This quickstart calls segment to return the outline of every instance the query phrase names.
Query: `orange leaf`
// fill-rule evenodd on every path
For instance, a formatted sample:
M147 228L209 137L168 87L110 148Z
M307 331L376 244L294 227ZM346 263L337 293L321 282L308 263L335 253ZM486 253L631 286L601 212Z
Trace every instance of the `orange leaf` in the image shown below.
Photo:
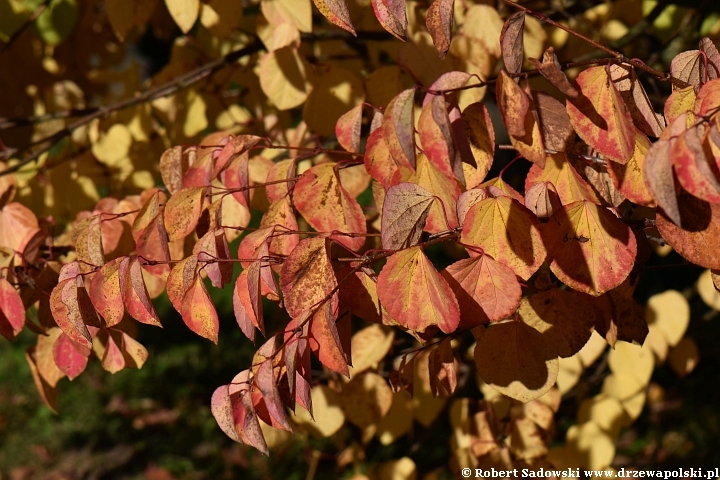
M651 207L655 205L654 199L645 182L644 173L646 156L652 144L646 135L636 129L635 146L633 155L629 161L624 165L611 161L607 161L607 170L616 188L631 201L641 205L649 206Z
M121 257L108 262L93 275L90 285L89 295L93 305L105 320L105 326L110 327L116 325L121 321L124 315L124 306L121 288L120 287L120 264L128 257Z
M631 158L634 147L634 128L630 114L621 96L604 66L597 66L588 69L580 73L576 80L576 85L581 94L575 98L569 98L567 102L567 111L571 122L579 136L589 145L609 159L616 162L624 164Z
M169 299L176 311L181 312L183 299L185 295L194 282L197 275L197 269L198 259L197 255L192 255L175 264L167 279L166 290Z
M334 290L337 284L330 260L328 249L328 240L324 237L315 237L303 239L285 260L280 276L280 282L284 297L285 307L292 318L297 317L323 300Z
M422 187L440 200L430 207L430 212L424 229L430 233L434 233L457 227L456 204L457 200L460 195L460 188L457 181L452 175L446 174L429 161L425 155L421 154L417 159L417 173L408 180Z
M558 154L549 155L544 168L540 169L536 164L532 166L526 178L525 185L526 191L530 189L532 185L539 183L546 182L552 183L563 205L578 201L588 200L594 203L600 203L592 188L578 173L569 161L565 153L556 153Z
M639 80L635 71L634 67L626 64L611 64L609 67L609 73L617 89L624 101L636 126L644 133L649 136L655 137L659 137L666 125L665 120L662 115L655 113L654 109L650 101L644 88Z
M458 301L460 312L460 328L467 329L492 321L498 321L510 317L519 305L522 294L521 287L513 271L508 267L496 261L488 255L480 255L475 257L461 260L447 267L442 274L452 289Z
M29 209L20 203L14 202L6 205L0 210L0 247L6 247L20 254L24 252L26 246L31 238L39 231L39 226L35 214Z
M286 180L295 177L296 173L296 159L287 159L274 164L268 172L266 180L268 183L277 181ZM271 203L279 200L286 196L294 182L287 181L289 182L281 182L276 184L268 185L265 188L268 199Z
M186 237L195 229L202 211L203 201L207 187L195 187L182 189L170 197L165 206L165 224L169 240L172 241Z
M317 310L309 322L309 332L308 345L323 365L336 372L349 377L349 357L348 352L343 346L339 325L341 321L348 321L346 320L337 320L337 300L335 296L332 301L328 301Z
M388 188L392 183L393 177L398 168L391 154L384 137L382 128L378 128L369 135L366 145L366 149L364 157L364 164L367 172L385 188Z
M365 217L361 208L357 201L348 194L341 184L334 163L324 163L315 166L306 171L298 181L293 192L293 199L296 207L310 225L318 231L330 233L335 232L358 233L362 234L367 231ZM365 244L364 236L351 237L335 233L329 237L352 250L357 251Z
M539 126L530 97L522 89L505 71L501 70L497 78L496 91L498 105L505 125L510 136L511 143L522 156L536 164L542 168L545 163L545 150Z
M182 307L180 312L185 323L192 331L216 344L218 340L219 324L217 313L214 305L200 276L197 276L185 295L182 302Z
M628 226L606 209L586 201L572 203L555 212L548 223L543 228L543 238L552 258L550 269L564 283L576 290L596 296L613 289L622 283L633 268L637 251L637 245L635 237Z
M145 270L154 275L165 280L171 269L169 263L161 263L170 261L170 254L168 240L168 235L165 228L163 211L160 211L140 233L136 239L136 254L144 260L162 262L155 265L144 265Z
M457 328L460 315L458 303L448 283L437 271L420 247L416 246L393 254L379 275L377 289L380 301L398 323L409 330L421 333L432 327L437 327L445 333L451 333Z
M120 286L127 311L131 317L142 323L157 326L161 326L158 316L150 299L147 288L144 281L141 267L136 257L129 258L125 257L119 266L120 272Z
M536 216L517 200L506 196L501 196L494 198L488 198L472 206L466 216L460 240L465 244L479 248L499 262L509 267L521 278L528 279L542 264L546 257L547 253L540 234L540 223Z

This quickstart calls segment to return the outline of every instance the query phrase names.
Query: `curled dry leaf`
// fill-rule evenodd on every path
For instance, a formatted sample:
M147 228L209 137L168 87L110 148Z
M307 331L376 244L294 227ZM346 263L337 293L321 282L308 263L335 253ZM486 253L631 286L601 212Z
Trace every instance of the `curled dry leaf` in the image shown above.
M589 145L605 156L609 160L624 164L631 158L634 146L634 129L631 115L609 74L606 67L600 66L590 68L580 73L575 81L580 93L578 97L568 99L567 110L571 123L580 137Z
M422 187L414 183L402 182L389 188L386 193L383 208L381 235L383 248L390 250L398 250L414 246L419 242L434 200L433 195Z
M663 116L655 112L645 90L636 74L634 67L624 64L611 64L608 68L610 76L623 99L629 111L636 126L644 133L649 136L655 137L659 137L666 126L665 120Z
M437 327L445 333L451 333L457 328L460 315L458 303L448 283L438 272L423 252L421 247L416 246L398 252L392 255L379 275L377 287L380 301L399 324L412 331L422 333L431 327Z
M576 98L579 94L578 90L569 82L565 74L562 70L562 67L558 60L553 47L549 47L543 54L542 62L533 58L529 58L530 63L552 84L568 97L572 98Z

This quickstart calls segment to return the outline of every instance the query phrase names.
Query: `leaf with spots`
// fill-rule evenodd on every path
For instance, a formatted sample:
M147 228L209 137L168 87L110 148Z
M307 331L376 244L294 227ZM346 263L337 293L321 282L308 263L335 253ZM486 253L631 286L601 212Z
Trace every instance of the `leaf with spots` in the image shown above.
M285 260L280 275L280 282L286 309L293 318L300 315L328 297L338 284L332 268L328 248L328 240L324 237L307 238L301 241Z
M431 328L438 328L445 333L452 333L458 327L460 314L457 300L446 280L440 275L420 247L416 246L393 254L379 275L377 287L378 295L381 303L398 323L409 330L422 333Z
M182 306L180 312L183 320L190 330L216 344L218 340L219 324L217 313L214 305L200 276L197 276L183 297Z
M293 192L293 199L297 209L313 228L320 232L332 233L329 237L348 248L357 252L365 242L363 234L367 231L365 217L361 208L357 201L349 195L342 185L334 163L324 163L315 166L306 171L298 181ZM349 236L334 232L361 234L357 236Z
M151 301L145 281L142 274L142 269L136 256L130 258L126 258L119 264L120 276L120 287L127 312L135 319L142 323L157 326L161 326L159 318Z
M381 236L383 248L390 250L397 250L417 245L420 240L421 235L431 209L434 199L433 195L422 187L414 183L402 182L389 188L386 193L383 208Z
M356 36L356 32L351 21L350 12L345 0L313 0L313 2L316 7L330 22Z
M435 46L439 53L440 57L444 59L450 47L452 37L454 0L434 0L427 11L426 18L426 25L432 37Z
M203 201L207 188L205 187L195 187L182 189L170 197L165 207L164 214L165 225L169 241L174 241L188 236L196 227L202 211Z
M94 274L90 283L90 288L89 293L91 302L95 308L105 320L105 326L110 327L119 324L124 315L124 311L123 293L120 287L120 281L121 271L120 266L123 261L126 261L127 257L121 257L108 262Z
M405 7L405 0L370 0L376 17L385 30L402 41L406 39L406 31L408 23Z
M545 165L545 150L539 125L530 96L502 69L497 78L496 88L497 102L512 144L522 156L536 164L541 168Z
M349 152L359 152L360 146L360 140L362 120L362 113L363 105L359 104L338 118L335 127L335 133L339 143L343 148Z
M414 171L416 164L416 155L413 112L415 88L411 88L401 92L392 99L385 110L382 123L382 134L391 155L397 165L401 167L407 167Z

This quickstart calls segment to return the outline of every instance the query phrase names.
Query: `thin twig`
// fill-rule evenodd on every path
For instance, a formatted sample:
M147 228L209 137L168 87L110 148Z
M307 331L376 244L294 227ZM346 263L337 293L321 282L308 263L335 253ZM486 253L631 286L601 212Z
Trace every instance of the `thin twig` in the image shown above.
M48 6L52 0L44 0L35 10L26 21L8 40L4 45L0 46L0 54L6 51L25 31L29 28Z

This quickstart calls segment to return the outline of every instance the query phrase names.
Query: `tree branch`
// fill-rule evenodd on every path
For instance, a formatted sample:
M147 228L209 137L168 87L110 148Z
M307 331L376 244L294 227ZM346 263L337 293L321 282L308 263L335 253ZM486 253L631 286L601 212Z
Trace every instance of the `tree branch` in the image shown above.
M26 21L8 40L4 45L0 46L0 54L4 53L8 49L35 21L49 5L52 0L44 0L35 10Z

